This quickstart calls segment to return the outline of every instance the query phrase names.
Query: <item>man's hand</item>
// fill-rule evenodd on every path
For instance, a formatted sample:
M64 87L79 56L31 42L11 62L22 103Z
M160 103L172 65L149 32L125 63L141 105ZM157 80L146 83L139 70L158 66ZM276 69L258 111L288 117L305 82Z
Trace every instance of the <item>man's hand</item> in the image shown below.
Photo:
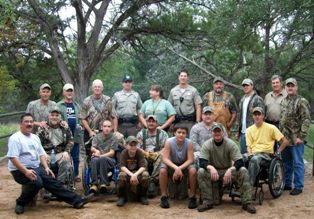
M208 168L210 172L211 176L211 181L218 181L219 179L219 175L216 169L212 166Z
M138 185L139 183L138 179L136 174L133 174L130 179L130 183L133 185Z
M37 179L37 175L35 171L31 169L27 169L24 175L29 179L32 181L35 181Z
M299 144L304 144L304 141L302 139L298 138L297 137L296 142L297 146Z
M62 157L66 160L70 160L70 157L68 152L66 151L62 153Z
M54 179L55 177L55 176L52 170L48 167L46 169L45 167L45 171L47 175L51 175Z
M91 138L95 136L96 136L96 134L92 129L89 133L89 137Z
M92 157L100 157L101 156L101 152L99 150L95 149L92 151Z
M183 177L183 175L182 171L178 166L175 170L174 174L173 175L173 180L174 182L179 181L181 181Z
M40 127L43 128L48 128L48 125L46 121L41 121L39 124Z
M60 124L61 127L68 128L69 127L67 122L65 121L61 121Z
M225 173L224 177L223 178L223 183L224 185L228 185L231 181L232 177L232 171L230 167Z

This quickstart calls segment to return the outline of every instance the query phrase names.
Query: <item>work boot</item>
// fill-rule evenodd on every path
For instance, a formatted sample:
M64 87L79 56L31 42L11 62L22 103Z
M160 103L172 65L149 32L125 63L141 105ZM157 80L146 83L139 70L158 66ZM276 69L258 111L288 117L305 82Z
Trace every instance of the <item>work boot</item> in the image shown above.
M98 186L96 185L92 185L90 188L90 193L92 193L96 194L98 191Z
M140 202L144 205L148 205L149 204L148 200L146 196L142 196L140 199Z
M256 209L253 204L249 203L247 204L243 204L242 208L246 211L252 214L255 214L256 213Z
M101 184L100 187L100 192L103 194L107 193L107 189L106 184Z
M199 206L197 210L200 212L203 212L212 208L213 208L213 204L211 204L208 200L204 200L202 205Z
M125 198L123 197L119 197L119 198L116 205L119 207L122 207L125 203Z
M163 208L169 208L170 207L169 204L168 197L164 196L162 196L160 200L160 206Z
M189 198L188 208L190 209L194 209L197 208L197 201L196 197L193 197Z
M298 195L302 193L302 189L298 189L294 188L290 193L290 195Z
M74 208L79 209L83 208L85 204L88 204L86 203L90 202L94 195L94 193L90 193L90 194L86 196L82 196L79 202L75 203L73 206Z

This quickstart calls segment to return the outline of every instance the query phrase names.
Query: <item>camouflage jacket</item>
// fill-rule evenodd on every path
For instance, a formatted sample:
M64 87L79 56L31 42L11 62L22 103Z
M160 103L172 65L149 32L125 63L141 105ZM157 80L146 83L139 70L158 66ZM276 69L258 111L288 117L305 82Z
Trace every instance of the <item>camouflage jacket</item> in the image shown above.
M290 142L291 145L295 145L296 138L301 138L299 139L305 140L306 137L309 130L311 117L310 116L310 107L309 103L306 99L299 95L293 96L288 96L282 100L281 105L281 112L280 129L284 135Z
M84 99L80 114L80 119L87 120L88 123L91 129L96 130L101 130L103 121L107 120L111 121L113 117L117 117L117 114L114 108L112 103L111 98L105 95L102 95L101 99L99 100L101 105L100 110L97 110L93 103L95 100L93 96L94 95L92 95Z
M65 128L59 125L60 126L54 127L50 126L47 128L39 128L36 134L40 139L41 143L47 154L50 154L53 148L55 151L55 153L60 153L66 151L70 153L74 144L73 137L70 128Z
M105 136L102 132L100 133L98 133L94 138L92 142L92 147L93 147L100 151L102 155L103 154L108 153L111 149L115 151L118 149L118 140L116 136L112 133L109 134L109 136Z
M253 95L252 95L248 105L246 120L246 126L247 128L253 124L254 123L252 114L255 107L261 107L265 110L264 100L254 91ZM243 107L243 103L245 99L245 96L243 96L240 101L239 104L239 112L237 116L238 126L238 133L241 134L242 125Z

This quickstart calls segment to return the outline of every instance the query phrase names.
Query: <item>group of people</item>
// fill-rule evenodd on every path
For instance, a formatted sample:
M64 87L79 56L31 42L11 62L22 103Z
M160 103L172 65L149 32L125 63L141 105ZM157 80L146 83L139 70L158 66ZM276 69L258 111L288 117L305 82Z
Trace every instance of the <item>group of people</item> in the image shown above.
M162 87L158 85L152 85L149 93L151 98L143 103L138 93L132 89L133 81L131 75L125 75L122 81L123 90L115 93L112 98L103 94L103 82L97 79L92 82L92 94L84 100L81 106L74 102L74 88L72 84L65 84L63 88L63 100L57 103L48 99L52 90L48 83L40 87L40 99L30 102L21 120L21 131L10 137L8 147L9 169L17 182L23 185L22 194L17 200L15 212L19 214L24 212L24 206L32 200L42 186L58 198L81 208L96 193L105 191L109 185L108 172L118 164L119 170L117 183L118 195L117 206L123 206L132 195L144 205L149 204L148 197L161 194L160 204L161 208L170 208L169 198L185 199L189 197L188 208L192 209L197 208L199 212L211 209L215 205L221 203L221 195L217 195L216 184L225 185L235 182L239 185L241 193L242 208L249 213L255 213L256 209L252 203L252 187L256 185L256 177L262 163L267 162L274 153L281 153L285 169L285 190L290 190L291 195L301 194L304 186L304 166L303 161L304 143L310 124L310 109L308 101L299 95L297 81L291 77L284 82L279 75L274 75L271 80L273 90L262 99L255 91L253 80L246 78L242 83L244 95L238 104L232 94L224 90L225 82L223 78L217 76L213 81L213 90L201 97L196 88L188 84L189 75L187 70L181 70L178 75L179 84L171 89L168 100L164 99ZM84 197L77 196L71 189L72 185L68 186L70 181L80 182L78 167L79 165L80 135L82 131L84 143L92 139L91 147L86 149L86 155L90 156L91 178L90 196ZM231 138L231 129L237 120L236 138L240 143L240 149ZM55 162L58 166L57 180L53 178L54 174L50 168ZM243 157L244 153L250 157L249 167L245 167ZM201 203L197 204L196 191L198 187ZM47 181L54 182L48 186Z

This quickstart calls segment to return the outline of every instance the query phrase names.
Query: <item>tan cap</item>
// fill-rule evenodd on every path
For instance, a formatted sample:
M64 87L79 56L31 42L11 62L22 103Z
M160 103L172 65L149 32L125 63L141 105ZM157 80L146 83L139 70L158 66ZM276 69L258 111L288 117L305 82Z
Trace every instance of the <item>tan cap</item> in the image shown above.
M147 116L146 120L149 121L147 120L152 119L157 122L157 117L154 115L150 115L148 116Z
M71 89L74 90L74 86L72 84L68 83L66 83L63 87L63 91L66 91Z
M205 106L203 109L203 113L209 112L213 113L213 108L210 106Z
M129 136L126 141L128 145L129 144L133 142L138 143L138 139L134 136Z
M61 112L59 108L57 107L52 108L49 112L51 113L56 112L60 114Z
M224 83L224 81L222 77L218 76L216 76L213 81L213 83L215 83L219 81Z
M251 79L247 78L242 81L242 85L253 85L253 81Z
M40 90L42 90L46 88L49 88L47 89L51 90L51 86L47 83L45 83L40 86Z
M261 107L256 107L253 109L253 113L256 112L261 112L259 113L264 114L264 109Z
M297 82L295 78L288 78L285 82L286 85L290 83L295 84L293 85L297 86Z
M223 130L223 127L221 123L215 123L212 128L212 130L218 129Z

